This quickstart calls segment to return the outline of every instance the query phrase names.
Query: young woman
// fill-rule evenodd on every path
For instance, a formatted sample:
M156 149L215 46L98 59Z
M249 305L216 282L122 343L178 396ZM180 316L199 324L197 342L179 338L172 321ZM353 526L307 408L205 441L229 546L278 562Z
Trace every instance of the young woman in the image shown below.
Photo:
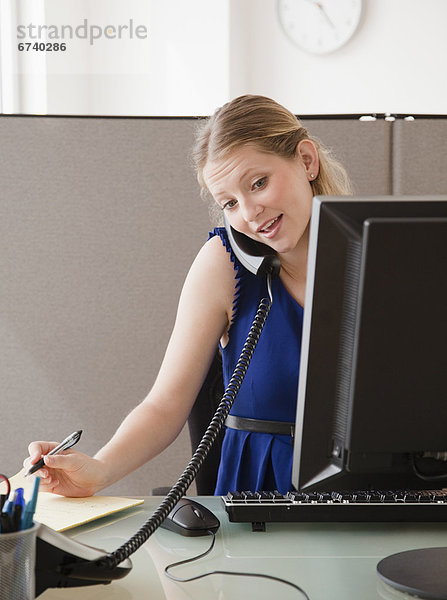
M208 193L234 229L270 246L276 251L281 263L280 277L272 281L273 305L244 381L231 411L224 437L216 494L225 494L231 490L278 490L283 493L290 489L292 456L291 427L295 418L302 318L305 293L307 253L312 197L321 194L344 195L351 193L346 171L317 140L311 137L295 116L273 100L260 96L245 95L227 103L199 127L193 155L199 181L204 192ZM222 354L225 385L229 381L261 298L266 296L266 280L248 272L235 257L224 228L216 228L198 254L187 276L180 299L175 325L156 381L148 396L127 416L112 438L93 458L72 449L56 456L45 456L45 466L39 473L43 490L70 496L86 496L110 485L159 453L173 441L183 427L219 344ZM32 442L24 465L28 468L57 445L52 442Z

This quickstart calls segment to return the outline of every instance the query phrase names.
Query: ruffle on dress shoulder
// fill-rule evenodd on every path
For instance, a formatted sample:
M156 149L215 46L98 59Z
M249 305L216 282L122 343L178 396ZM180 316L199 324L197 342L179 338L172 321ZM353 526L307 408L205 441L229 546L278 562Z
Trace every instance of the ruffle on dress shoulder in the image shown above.
M241 281L247 271L240 262L236 256L232 248L225 227L217 227L211 232L209 234L208 240L216 236L220 237L223 245L230 256L230 259L234 266L236 282L235 294L233 302L232 323L234 322L237 316L238 307L238 303L240 295L240 291Z

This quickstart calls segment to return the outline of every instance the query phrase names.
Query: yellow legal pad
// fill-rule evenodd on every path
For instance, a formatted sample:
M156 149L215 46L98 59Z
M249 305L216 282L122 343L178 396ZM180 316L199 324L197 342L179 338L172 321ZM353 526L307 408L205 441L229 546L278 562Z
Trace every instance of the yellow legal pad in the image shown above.
M38 498L34 520L44 524L58 531L63 531L114 513L142 504L145 500L131 498L107 496L94 496L82 498L69 498L46 492L40 492ZM33 477L24 477L23 470L10 479L12 490L23 486L26 502L30 500ZM6 484L1 484L0 491L5 494Z

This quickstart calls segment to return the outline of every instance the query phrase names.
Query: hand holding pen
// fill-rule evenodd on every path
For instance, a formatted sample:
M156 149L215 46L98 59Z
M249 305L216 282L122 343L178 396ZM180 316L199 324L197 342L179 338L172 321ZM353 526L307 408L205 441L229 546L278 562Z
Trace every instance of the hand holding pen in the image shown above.
M71 448L79 439L81 431L75 432L60 444L48 441L33 441L28 445L29 457L23 461L25 475L35 472L41 479L40 485L41 491L53 493L64 496L77 497L84 497L93 495L111 483L107 466L103 460L90 456Z
M65 439L58 445L50 451L49 450L48 455L52 455L59 454L65 450L70 448L76 444L79 440L83 430L79 430L74 432L69 436ZM31 466L25 474L25 476L29 476L39 470L45 465L43 456L38 462Z

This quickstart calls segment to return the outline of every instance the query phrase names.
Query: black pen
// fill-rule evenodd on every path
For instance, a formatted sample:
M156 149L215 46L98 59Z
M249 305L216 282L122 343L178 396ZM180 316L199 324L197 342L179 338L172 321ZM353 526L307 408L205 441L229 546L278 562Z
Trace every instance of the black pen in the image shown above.
M2 534L11 533L13 532L13 525L11 516L8 514L3 512L0 516L0 530Z
M82 434L82 430L78 430L66 438L61 443L48 453L48 455L53 455L58 454L67 449L75 445L79 440ZM31 466L25 475L25 477L34 473L40 469L44 466L44 458L41 458L38 462Z
M11 491L3 507L0 517L1 533L9 533L13 532L13 518L14 502L15 492Z

